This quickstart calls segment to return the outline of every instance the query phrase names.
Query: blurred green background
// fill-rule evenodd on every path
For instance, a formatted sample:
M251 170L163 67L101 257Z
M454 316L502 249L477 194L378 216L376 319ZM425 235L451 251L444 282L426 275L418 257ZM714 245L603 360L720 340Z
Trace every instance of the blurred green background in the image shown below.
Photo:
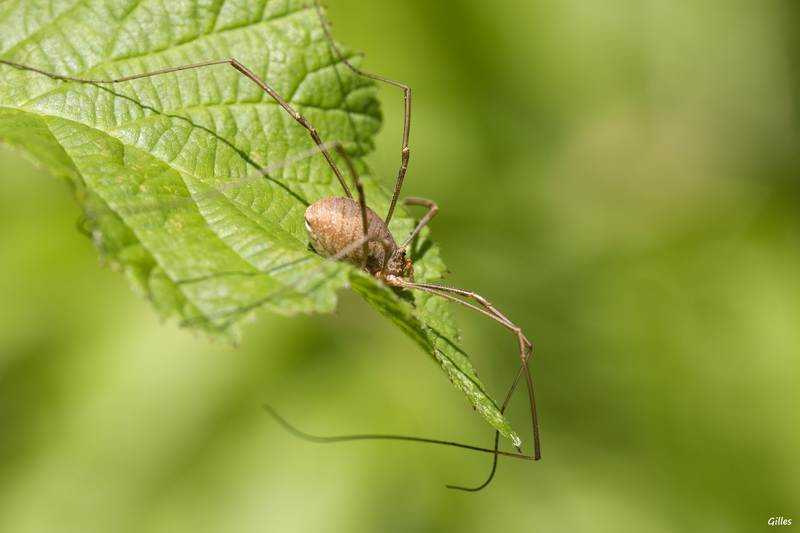
M447 1L329 0L335 37L366 52L365 69L408 83L415 91L411 165L404 194L434 198L442 208L432 227L452 272L447 282L483 293L527 331L535 346L532 364L540 412L543 458L539 464L503 459L495 483L478 495L446 490L444 484L479 484L489 469L490 457L447 448L393 443L311 444L288 435L259 408L267 401L298 426L316 433L386 432L490 445L493 433L416 346L355 296L344 292L338 315L288 318L264 315L248 328L240 348L211 344L159 319L117 273L99 267L91 242L74 228L80 213L67 188L8 151L0 153L0 532L421 531L768 531L768 518L781 515L800 525L800 183L798 179L799 6L795 1L709 0L547 0ZM491 390L501 397L518 366L513 336L481 317L459 310L466 347ZM386 124L372 162L389 184L399 162L401 93L383 88ZM528 423L521 395L509 415L525 439Z

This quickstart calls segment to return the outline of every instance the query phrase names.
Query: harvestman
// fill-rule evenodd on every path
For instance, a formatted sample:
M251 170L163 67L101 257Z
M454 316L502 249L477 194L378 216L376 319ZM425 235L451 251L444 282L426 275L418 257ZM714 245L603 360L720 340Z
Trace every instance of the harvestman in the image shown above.
M438 211L437 204L431 200L409 197L400 201L405 205L426 207L428 211L399 247L388 227L398 201L409 161L409 137L411 114L411 89L405 84L362 71L350 63L336 46L330 34L319 4L316 0L315 6L331 48L345 65L358 75L401 88L404 93L404 114L401 162L387 215L383 219L366 204L362 184L347 154L339 143L324 143L313 125L302 115L296 111L266 83L236 59L220 59L185 65L114 79L92 79L62 75L0 58L0 63L32 71L62 80L99 84L112 84L190 69L226 64L231 66L259 86L293 118L306 129L327 161L347 197L325 197L311 204L305 212L305 226L314 249L320 256L353 264L390 286L421 291L443 298L479 313L508 329L517 337L521 366L500 409L504 412L520 380L524 377L529 397L534 443L534 455L530 456L499 451L499 430L495 434L494 450L455 443L424 438L381 435L359 435L339 437L316 437L297 431L271 409L267 409L282 425L297 435L313 440L327 442L364 439L392 439L445 444L494 454L494 463L487 482L476 488L450 487L470 491L479 490L487 485L494 475L499 455L538 460L540 456L539 434L532 380L528 365L532 345L520 328L492 305L490 301L475 292L445 285L415 282L412 261L406 254L406 247L430 221ZM335 149L344 158L358 193L358 200L354 199L342 173L332 157L329 148Z

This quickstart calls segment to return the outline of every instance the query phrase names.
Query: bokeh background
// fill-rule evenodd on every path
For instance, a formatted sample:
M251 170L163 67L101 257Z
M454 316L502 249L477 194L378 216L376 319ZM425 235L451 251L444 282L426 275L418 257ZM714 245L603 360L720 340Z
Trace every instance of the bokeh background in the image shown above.
M329 0L336 37L366 52L366 69L410 84L415 91L411 164L405 194L434 198L442 209L432 226L451 270L448 283L482 292L524 328L535 344L533 367L541 420L543 459L538 464L504 459L493 485L477 495L445 490L445 483L480 484L491 458L453 449L394 443L310 444L285 433L259 407L268 402L300 427L319 434L379 432L436 437L489 446L492 433L416 346L354 295L343 293L338 315L288 318L261 315L238 348L209 343L159 319L118 273L99 267L91 242L74 228L80 213L67 188L10 152L0 151L0 526L2 532L433 531L760 531L774 515L800 523L800 210L798 111L800 6L789 0L541 0L451 1ZM517 366L514 337L487 320L459 310L465 344L489 388L501 397ZM401 94L389 87L381 91L387 122L372 163L390 183L399 161ZM528 421L521 396L509 411L512 421L525 436Z

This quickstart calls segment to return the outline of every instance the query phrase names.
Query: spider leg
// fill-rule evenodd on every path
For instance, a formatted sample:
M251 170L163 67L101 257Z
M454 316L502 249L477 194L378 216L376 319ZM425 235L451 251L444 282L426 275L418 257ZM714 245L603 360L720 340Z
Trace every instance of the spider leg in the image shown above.
M408 289L414 289L436 295L475 311L498 323L513 332L518 339L520 360L522 364L519 374L525 377L529 399L534 442L534 456L537 460L541 457L540 450L538 423L532 379L528 365L528 360L532 349L532 345L520 328L493 306L490 301L476 292L448 286L425 283L411 282L395 276L389 276L386 281L392 285ZM509 392L506 403L512 394L520 377L518 376ZM473 300L478 303L480 307L456 297L457 296Z

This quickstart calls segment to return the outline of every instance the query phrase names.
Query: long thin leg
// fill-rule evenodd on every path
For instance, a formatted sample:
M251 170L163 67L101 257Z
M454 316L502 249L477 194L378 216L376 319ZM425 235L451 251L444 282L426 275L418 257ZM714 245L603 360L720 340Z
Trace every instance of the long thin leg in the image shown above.
M302 276L292 282L285 285L281 288L268 296L248 304L244 306L240 306L228 311L224 311L210 315L206 315L195 320L184 320L181 325L191 324L201 320L211 320L223 318L230 315L243 313L255 309L297 287L304 281L314 276L318 273L329 263L341 260L359 247L374 241L379 243L384 249L384 263L382 268L385 270L389 259L390 245L385 240L378 236L372 235L365 235L365 236L350 244L335 254L325 258L325 261Z
M504 315L497 310L487 299L475 292L448 286L411 282L396 276L387 276L387 283L396 286L408 289L416 289L436 295L478 312L500 324L513 332L517 337L519 344L519 352L522 365L521 371L525 377L526 384L528 391L534 440L534 456L537 460L541 457L537 414L536 410L533 386L529 368L527 363L532 349L532 345L520 328ZM454 294L466 298L473 299L484 308L481 308L453 296Z
M362 183L356 172L354 167L350 161L349 155L344 157L348 161L357 191L362 224L362 255L361 268L366 269L369 250L369 239L367 239L369 232L365 194ZM385 259L383 268L385 269L389 253L388 246L385 246Z
M336 436L324 437L312 435L299 430L290 424L282 417L269 405L264 405L263 407L267 413L271 416L283 427L288 431L298 437L312 442L327 443L342 442L360 440L393 440L419 442L433 444L438 444L457 447L480 452L488 453L498 456L505 456L529 460L534 460L533 457L521 454L506 452L464 444L441 440L416 437L401 436L377 434L367 434Z
M56 79L97 84L114 84L148 77L191 69L223 64L227 64L243 74L262 89L291 116L307 130L333 170L347 197L353 198L351 192L345 181L344 177L332 157L327 147L312 124L301 114L293 109L276 91L249 69L234 58L209 61L185 65L114 79L98 79L77 77L58 74L7 60L0 59L0 63L43 74Z
M419 222L416 227L409 235L402 244L400 248L405 248L430 221L438 212L438 206L434 201L422 198L410 197L403 199L402 203L405 205L411 205L427 207L429 209L425 216Z
M350 63L343 55L335 44L331 36L321 8L318 0L314 0L315 5L324 30L332 48L341 61L354 72L359 75L398 87L402 89L404 93L404 120L401 155L401 162L390 205L384 222L388 225L391 219L397 203L402 187L408 164L410 152L409 145L409 141L411 118L411 91L410 87L402 83L386 78L362 71Z
M480 485L476 487L468 487L451 485L447 485L448 488L470 492L477 492L488 486L494 477L497 469L498 459L500 454L499 453L494 456L490 472L485 481ZM500 409L501 414L505 412L507 406L523 374L524 368L521 368L517 374L508 392ZM496 429L493 449L499 452L499 445L500 431ZM538 460L538 457L533 457L532 460Z

